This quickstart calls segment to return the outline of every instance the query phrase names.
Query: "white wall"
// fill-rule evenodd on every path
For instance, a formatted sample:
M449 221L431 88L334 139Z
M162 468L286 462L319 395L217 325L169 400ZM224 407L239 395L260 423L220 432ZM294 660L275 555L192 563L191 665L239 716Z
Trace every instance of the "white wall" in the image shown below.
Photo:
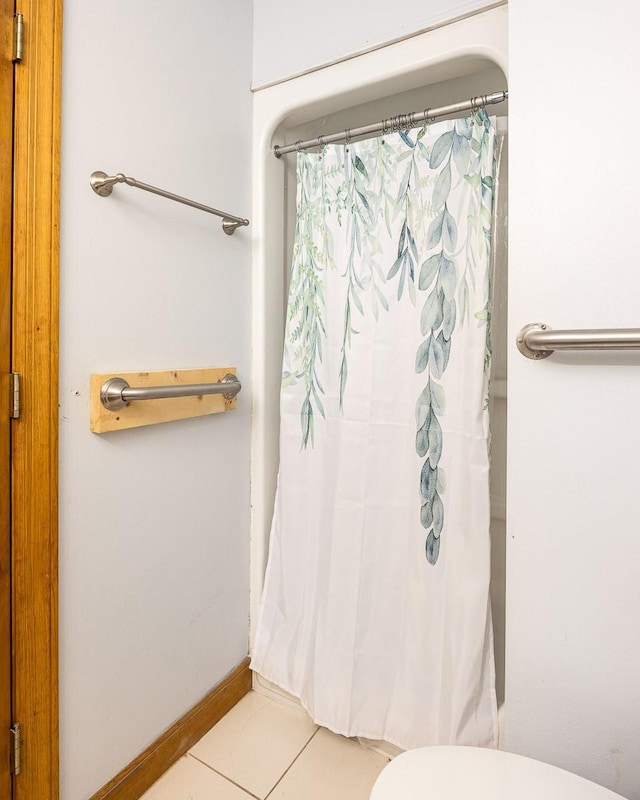
M254 58L253 87L259 88L307 71L466 16L483 8L499 5L506 0L405 0L400 7L385 0L368 0L364 2L347 2L340 0L254 0Z
M638 511L640 432L639 354L557 354L542 362L527 361L512 347L517 330L527 322L544 322L555 328L637 327L640 292L638 203L637 192L640 169L632 154L634 133L640 125L640 107L635 100L640 63L637 34L640 29L640 6L630 0L615 5L599 1L514 0L510 5L510 311L507 600L507 748L554 763L592 779L634 800L640 799L640 545Z
M247 654L250 385L250 227L228 238L215 217L127 187L117 187L109 199L98 198L88 186L91 171L120 172L242 216L250 216L251 5L230 0L192 0L184 12L167 0L112 1L64 0L61 261L60 526L61 800L84 800L108 780L195 703ZM89 380L91 372L236 365L244 386L236 412L99 436L89 433Z

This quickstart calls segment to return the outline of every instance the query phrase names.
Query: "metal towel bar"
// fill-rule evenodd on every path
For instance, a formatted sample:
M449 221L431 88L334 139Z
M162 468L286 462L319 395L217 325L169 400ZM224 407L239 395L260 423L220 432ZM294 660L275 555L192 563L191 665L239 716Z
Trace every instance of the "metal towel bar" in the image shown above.
M186 397L203 395L222 394L227 399L232 399L241 391L241 384L236 375L229 373L217 383L189 384L167 386L145 387L131 387L127 381L120 377L110 378L101 386L100 397L103 406L109 410L116 411L126 406L128 402L134 401Z
M526 357L532 359L540 359L548 357L556 350L619 350L640 349L640 328L610 329L554 330L544 323L530 323L521 329L516 338L516 344L520 352Z
M225 234L232 235L238 227L250 225L248 219L238 217L147 184L119 173L114 176L109 176L101 171L94 171L90 177L90 184L95 193L102 197L110 196L116 183L122 183L175 201L206 212L222 218L222 226Z

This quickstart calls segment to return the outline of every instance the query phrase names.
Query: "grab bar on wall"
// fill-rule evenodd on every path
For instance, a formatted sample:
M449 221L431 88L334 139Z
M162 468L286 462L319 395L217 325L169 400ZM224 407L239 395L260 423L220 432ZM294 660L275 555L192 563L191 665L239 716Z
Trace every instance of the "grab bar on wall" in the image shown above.
M619 350L640 349L640 328L610 329L554 330L544 323L530 323L521 329L516 338L516 344L520 352L526 357L532 359L539 359L548 357L556 350Z
M222 226L225 234L232 235L238 227L250 225L248 219L238 217L177 195L139 181L119 173L114 176L109 176L101 171L94 171L90 177L90 184L95 193L102 197L110 196L116 183L122 183L175 201L217 216L222 217Z
M227 399L232 399L241 391L241 384L236 375L229 373L222 378L220 382L216 383L189 384L166 386L144 387L131 387L127 381L120 377L111 378L102 385L100 393L100 399L104 407L111 411L116 411L126 406L128 402L135 401L187 397L205 395L222 394Z

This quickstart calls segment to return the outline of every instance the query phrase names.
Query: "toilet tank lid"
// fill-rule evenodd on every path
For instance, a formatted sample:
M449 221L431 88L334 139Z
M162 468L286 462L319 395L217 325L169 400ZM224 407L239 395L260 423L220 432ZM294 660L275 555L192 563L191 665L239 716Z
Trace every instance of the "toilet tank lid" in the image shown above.
M574 774L542 762L506 752L473 747L451 746L435 746L408 751L394 759L380 774L370 796L370 800L435 800L532 800L621 800L621 796Z

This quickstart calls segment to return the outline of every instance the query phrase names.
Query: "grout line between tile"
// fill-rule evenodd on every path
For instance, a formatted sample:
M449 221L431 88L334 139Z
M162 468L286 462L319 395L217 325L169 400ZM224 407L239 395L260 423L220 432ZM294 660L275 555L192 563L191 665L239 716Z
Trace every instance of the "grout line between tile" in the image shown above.
M265 800L267 800L273 793L277 787L282 781L296 762L307 748L320 729L319 725L314 732L309 738L303 747L289 765L283 774L272 788L266 795Z
M194 759L212 771L217 774L225 780L234 785L248 795L256 800L262 800L260 797L254 794L244 787L217 770L212 767L208 764L196 756L191 753L188 753L188 756Z

